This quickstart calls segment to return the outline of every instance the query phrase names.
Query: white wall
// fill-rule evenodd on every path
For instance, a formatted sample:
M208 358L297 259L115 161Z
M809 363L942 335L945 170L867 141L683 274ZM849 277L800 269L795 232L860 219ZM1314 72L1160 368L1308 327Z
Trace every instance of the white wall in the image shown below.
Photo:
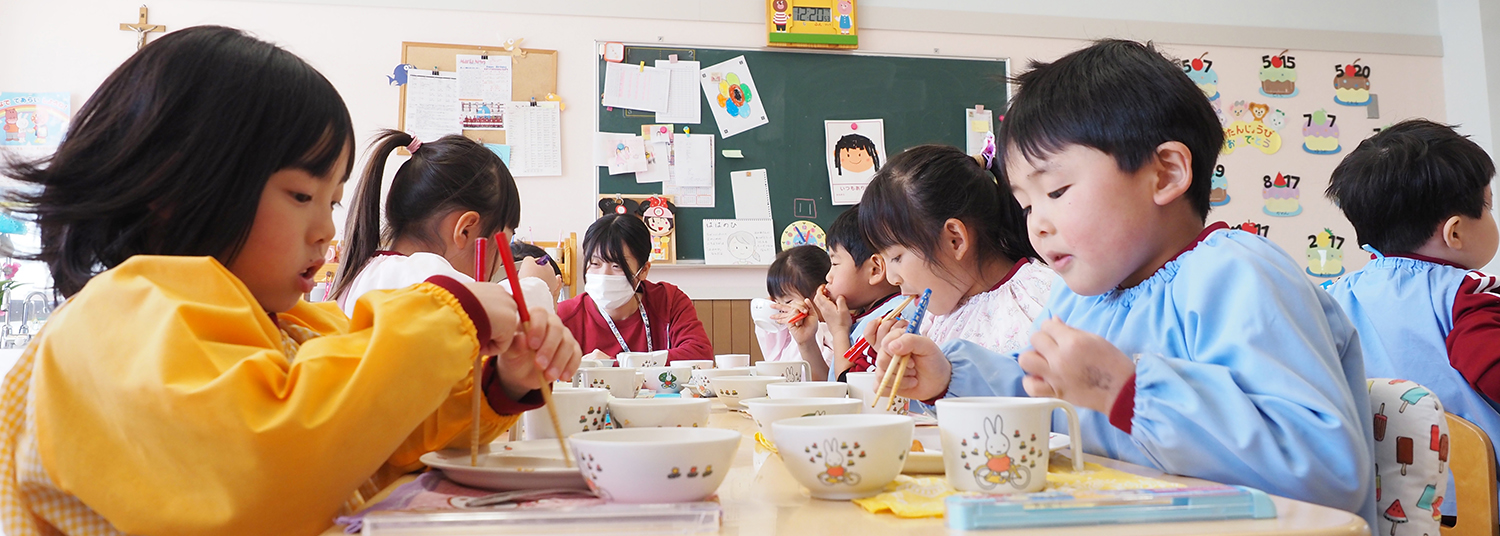
M559 50L558 92L570 106L563 116L564 176L518 179L525 204L521 232L545 240L569 231L581 232L592 219L595 170L588 157L594 126L595 40L757 48L765 44L760 1L692 0L583 0L564 2L500 0L427 0L416 10L408 0L327 0L323 2L162 0L151 3L151 22L177 29L198 24L222 24L243 28L301 55L326 75L343 94L361 136L396 125L398 90L385 84L385 76L399 60L402 40L487 45L523 36L527 47ZM1439 55L1445 47L1478 47L1460 33L1453 44L1437 36L1448 28L1440 22L1438 6L1480 0L1390 0L1270 1L1258 6L1185 0L1042 2L970 0L866 0L862 5L862 51L877 53L928 53L939 47L942 55L1006 56L1017 59L1058 57L1089 39L1114 35L1169 43L1286 48L1282 43L1313 50L1370 50L1392 54ZM137 5L99 0L58 2L0 0L0 10L8 20L35 23L8 25L0 37L0 88L9 91L70 91L76 109L115 66L135 50L133 34L116 30L120 22L134 21ZM763 295L763 269L658 269L657 277L680 283L700 299ZM1473 125L1477 106L1449 107L1449 120ZM1073 18L1082 12L1098 18Z

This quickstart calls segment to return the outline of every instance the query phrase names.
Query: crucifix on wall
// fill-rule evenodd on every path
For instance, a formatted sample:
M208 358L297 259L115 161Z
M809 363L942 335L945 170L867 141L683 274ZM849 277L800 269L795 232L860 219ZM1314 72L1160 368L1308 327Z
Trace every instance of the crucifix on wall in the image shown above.
M120 30L125 31L135 31L138 35L137 50L143 48L146 43L147 33L158 32L165 32L167 28L163 25L152 25L147 23L148 15L148 9L145 5L141 5L139 12L139 20L136 24L120 23Z

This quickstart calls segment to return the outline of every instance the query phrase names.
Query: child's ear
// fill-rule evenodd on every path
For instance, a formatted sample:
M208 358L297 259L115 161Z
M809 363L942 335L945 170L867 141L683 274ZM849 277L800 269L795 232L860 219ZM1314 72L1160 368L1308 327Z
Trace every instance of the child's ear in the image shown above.
M967 253L973 247L970 232L962 221L955 218L949 218L944 223L940 238L941 242L940 249L952 255L955 260L961 261L968 257Z
M1183 143L1175 141L1162 142L1156 149L1154 162L1148 163L1144 168L1149 170L1153 179L1152 189L1153 199L1158 206L1164 206L1180 198L1187 192L1193 181L1192 156L1190 149Z
M1452 250L1460 251L1464 249L1463 234L1469 230L1462 225L1464 219L1457 215L1452 215L1441 226L1440 231L1443 242Z
M873 287L877 287L887 283L886 276L886 268L885 261L882 255L878 254L872 254L867 260L865 264L868 268L867 279L867 284Z
M452 229L450 245L456 248L468 248L475 239L483 237L480 228L480 215L474 211L466 211L459 214L455 220Z

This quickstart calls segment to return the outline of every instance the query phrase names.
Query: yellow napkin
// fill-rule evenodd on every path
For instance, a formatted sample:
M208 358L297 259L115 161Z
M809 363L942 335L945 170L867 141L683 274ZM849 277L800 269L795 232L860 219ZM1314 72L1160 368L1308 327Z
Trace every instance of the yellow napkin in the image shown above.
M944 476L915 478L900 474L880 495L852 500L856 504L873 514L888 511L899 517L907 518L940 517L944 516L944 497L960 493L950 486ZM1054 455L1049 464L1045 491L1075 492L1085 490L1150 489L1185 487L1180 484L1140 476L1109 468L1093 463L1086 463L1084 471L1075 473L1070 459L1060 455ZM978 492L967 495L982 496Z

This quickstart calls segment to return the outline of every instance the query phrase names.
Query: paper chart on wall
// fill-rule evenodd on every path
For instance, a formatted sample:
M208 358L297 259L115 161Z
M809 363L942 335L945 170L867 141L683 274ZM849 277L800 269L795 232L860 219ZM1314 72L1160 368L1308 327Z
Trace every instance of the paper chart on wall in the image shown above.
M698 134L692 135L678 134L673 136L673 170L670 177L663 182L662 193L676 196L676 206L688 208L711 208L715 206L714 165L713 155L715 139L713 135ZM705 184L703 177L707 177L706 185L698 186L682 185L681 181L686 178L693 184Z
M646 148L647 169L636 173L636 183L662 183L669 179L675 171L674 141L673 124L648 124L642 126L642 138Z
M768 219L755 220L741 219L706 219L702 221L705 258L705 265L768 265L775 257L775 236L772 221Z
M421 140L428 141L435 140L449 134L462 134L462 128L458 78L454 72L438 72L434 76L433 71L410 71L408 75L408 83L404 86L406 92L404 121L403 126L406 131Z
M730 173L731 182L736 219L772 219L768 182L768 176L765 168L756 170L736 171Z
M869 182L882 165L882 159L886 154L884 143L882 119L825 121L825 153L833 205L850 205L857 204Z
M512 91L511 56L457 55L457 72L464 129L478 129L503 130L506 104L511 101Z
M516 177L537 176L558 176L562 174L562 160L560 138L560 111L559 102L510 102L507 109L508 130L506 143L512 147L510 172Z
M983 151L987 138L993 129L992 110L970 108L965 110L965 121L966 153L970 155L978 155Z
M701 70L699 75L701 87L716 121L719 134L726 138L769 123L762 96L754 83L750 69L744 57L740 56Z
M701 108L698 97L699 93L698 85L700 69L700 63L696 61L684 61L656 60L655 67L669 72L670 78L669 100L667 110L656 113L656 121L660 123L670 123L695 125L701 123Z
M655 112L661 112L668 109L671 75L669 71L663 69L618 63L606 63L605 82L602 104L606 106Z

